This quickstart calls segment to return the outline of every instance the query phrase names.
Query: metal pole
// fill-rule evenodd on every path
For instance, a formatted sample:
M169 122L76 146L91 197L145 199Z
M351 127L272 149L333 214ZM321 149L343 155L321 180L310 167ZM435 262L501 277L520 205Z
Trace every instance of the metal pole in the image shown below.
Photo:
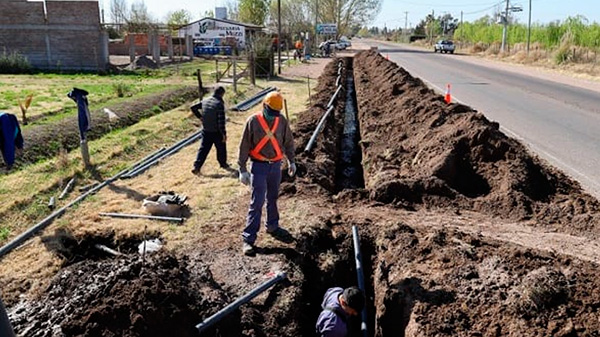
M360 249L360 241L357 227L353 225L352 229L355 259L358 283L358 288L365 293L365 286L363 270L362 263L362 257ZM366 337L368 336L367 325L367 319L366 306L361 313L361 331L363 336Z
M184 219L183 218L175 217L157 216L153 216L137 214L115 213L102 213L102 212L98 214L101 216L119 218L123 218L132 219L137 218L153 220L167 221L180 222L180 223L184 221Z
M242 305L248 302L260 294L274 285L278 282L286 278L286 274L283 272L279 272L276 276L265 282L248 293L227 306L223 309L211 316L207 319L195 326L200 333L214 324L235 310Z
M509 4L509 0L506 0L506 8L504 14L504 23L502 39L501 50L503 52L505 52L507 35L508 23L508 14Z
M278 0L278 30L277 46L278 56L278 74L281 74L281 24L281 0Z
M15 337L14 332L11 325L4 305L1 299L0 300L0 336L11 337Z
M407 34L408 20L408 13L410 12L406 11L404 12L405 14L405 27L403 35L406 35Z
M532 6L532 2L533 1L529 0L529 12L528 25L527 44L526 49L527 55L529 55L530 47L531 26L531 18Z

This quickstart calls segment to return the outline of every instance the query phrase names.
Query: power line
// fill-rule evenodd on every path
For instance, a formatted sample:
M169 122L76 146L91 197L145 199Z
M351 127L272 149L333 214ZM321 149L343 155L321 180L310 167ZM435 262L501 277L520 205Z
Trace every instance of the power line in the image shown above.
M499 5L503 3L505 1L499 1L501 2L497 2L493 5L484 9L479 10L470 12L465 12L464 15L478 14L479 13L487 11L494 8Z
M493 4L490 2L484 4L480 3L474 4L476 3L464 4L448 4L450 5L431 4L417 3L405 1L399 1L400 3L417 6L434 7L438 8L451 7L467 7L482 6Z

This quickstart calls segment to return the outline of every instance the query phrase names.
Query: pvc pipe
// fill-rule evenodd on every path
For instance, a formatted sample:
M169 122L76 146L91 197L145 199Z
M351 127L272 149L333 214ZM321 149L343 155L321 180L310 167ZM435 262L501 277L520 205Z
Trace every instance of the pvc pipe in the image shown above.
M75 177L73 177L67 184L58 198L59 200L64 198L67 194L72 188L75 182Z
M94 182L87 185L83 186L78 189L80 193L81 192L84 192L98 185L100 183L98 182Z
M323 127L324 123L331 111L333 111L334 107L332 106L331 106L322 117L317 126L307 145L304 151L308 153L311 149L318 135Z
M252 107L254 105L255 105L257 100L258 100L270 92L277 90L277 88L275 87L269 87L259 92L253 96L246 100L240 103L239 103L230 109L230 110L235 111L245 111Z
M123 254L104 245L99 244L95 244L94 246L95 248L110 254L116 256L118 256L123 255Z
M100 216L119 218L126 218L130 219L137 218L166 221L180 222L180 223L184 221L184 218L176 217L157 216L153 216L138 214L115 213L99 213Z
M152 153L135 163L130 167L129 171L133 171L135 169L139 167L158 156L167 150L169 148L163 147L156 151Z
M331 98L327 105L327 108L331 107L336 99L337 99L337 95L338 95L342 87L341 85L338 85L337 89L334 94Z
M54 209L56 205L55 198L53 195L49 200L48 204L48 208L52 210Z
M69 208L83 200L88 196L96 192L105 186L116 180L128 170L124 170L81 195L69 203L48 216L41 221L24 232L11 241L0 248L0 258L1 258L8 253L20 245L36 233L51 224L55 218L62 216L66 211Z
M342 75L338 75L336 79L335 86L336 84L336 87L340 86L341 76Z
M172 147L163 153L159 156L150 161L144 165L139 167L136 169L127 173L123 178L132 178L142 173L148 169L152 166L158 163L158 161L177 152L184 147L194 142L202 137L202 133L197 133L186 139L185 141L174 147Z
M153 162L158 158L162 157L165 153L187 141L192 138L196 136L201 135L202 129L196 132L167 148L164 147L150 155L137 162L130 167L127 171L127 173L123 175L123 178L128 178L131 173L144 166L151 162Z
M14 337L15 335L11 325L4 305L1 299L0 300L0 336L5 337Z
M365 293L365 285L363 272L362 261L362 257L360 249L360 241L357 227L353 225L352 229L355 259L358 282L358 288ZM363 337L368 337L367 324L367 320L366 305L361 312L361 330Z
M274 285L278 282L286 278L286 274L283 272L278 272L278 274L241 297L218 312L211 316L207 319L195 326L200 333L211 326L219 321L242 305L248 302L260 294Z

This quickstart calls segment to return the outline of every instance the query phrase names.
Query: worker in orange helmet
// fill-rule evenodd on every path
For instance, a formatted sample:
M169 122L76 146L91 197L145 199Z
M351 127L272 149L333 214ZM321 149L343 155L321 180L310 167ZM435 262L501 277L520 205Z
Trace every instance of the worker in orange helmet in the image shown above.
M263 206L266 198L266 232L278 239L282 239L288 235L287 231L279 227L279 215L277 205L281 175L281 165L285 155L288 162L288 174L293 177L296 172L296 166L294 162L294 142L289 123L280 113L283 108L284 100L280 92L270 92L263 100L262 111L252 115L247 119L240 144L238 161L239 167L239 179L243 184L251 186L252 194L251 201L243 234L243 254L252 256L255 252L254 245L260 225ZM251 162L250 172L247 171L246 164L249 157Z

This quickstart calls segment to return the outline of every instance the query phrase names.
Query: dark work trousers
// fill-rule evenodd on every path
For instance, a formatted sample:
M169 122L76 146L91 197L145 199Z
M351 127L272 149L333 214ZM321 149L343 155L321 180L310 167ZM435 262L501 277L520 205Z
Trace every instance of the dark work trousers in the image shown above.
M196 160L194 163L194 169L199 170L203 165L214 143L217 153L217 160L222 168L228 167L227 160L226 145L220 132L211 132L203 131L203 135L202 140L200 147L198 151Z
M252 161L251 166L251 180L252 198L247 217L247 221L243 233L243 240L248 243L254 244L260 227L263 206L266 198L267 204L266 208L267 216L266 227L268 231L273 231L279 227L279 215L277 206L277 202L281 177L281 161L271 163Z

